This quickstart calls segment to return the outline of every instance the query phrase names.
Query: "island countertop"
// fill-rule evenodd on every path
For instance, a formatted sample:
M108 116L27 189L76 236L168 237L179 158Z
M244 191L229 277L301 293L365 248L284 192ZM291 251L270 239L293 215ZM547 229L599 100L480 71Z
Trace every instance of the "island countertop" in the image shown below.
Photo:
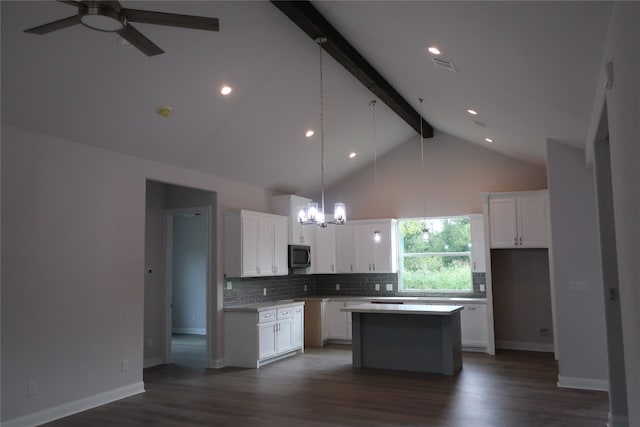
M419 304L379 304L367 303L347 307L339 309L343 312L364 313L376 314L374 313L397 314L431 315L440 315L447 316L465 309L463 306L455 305L427 305Z

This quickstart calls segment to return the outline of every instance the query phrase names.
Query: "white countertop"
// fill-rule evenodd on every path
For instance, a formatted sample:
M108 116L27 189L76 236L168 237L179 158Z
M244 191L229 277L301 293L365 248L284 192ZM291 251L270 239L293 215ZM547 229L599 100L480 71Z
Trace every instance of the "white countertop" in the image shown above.
M343 312L370 313L401 314L432 315L449 315L463 310L464 306L454 305L443 305L405 304L374 304L366 303L339 309Z
M281 308L297 306L304 305L304 301L284 300L278 300L280 301L275 301L260 303L242 305L236 306L224 307L222 311L229 312L233 311L238 312L259 312L268 310L276 308Z
M332 295L330 296L319 296L299 297L294 299L297 301L327 301L331 300L336 301L356 301L368 302L372 301L395 302L430 302L445 303L449 302L456 303L486 303L488 299L484 298L458 297L448 297L410 296L382 297L368 296L364 297L360 296L340 296Z

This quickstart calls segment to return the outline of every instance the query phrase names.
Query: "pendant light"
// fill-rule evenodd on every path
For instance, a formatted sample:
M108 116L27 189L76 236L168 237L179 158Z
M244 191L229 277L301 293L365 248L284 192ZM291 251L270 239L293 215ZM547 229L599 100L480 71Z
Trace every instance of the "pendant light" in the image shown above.
M424 186L425 180L424 157L424 147L423 124L423 113L422 109L424 101L424 98L418 98L420 105L420 134L421 158L422 188ZM429 230L427 226L426 217L426 190L423 189L423 223L422 234L423 240L427 241L429 238Z
M372 107L373 125L373 136L374 158L374 193L377 187L377 146L376 123L375 107L377 100L373 100L368 104ZM373 234L373 238L375 243L379 243L382 241L381 232L378 230L374 230Z
M321 228L325 228L330 224L343 225L346 221L346 209L344 203L335 203L334 208L334 219L331 221L326 221L325 215L324 196L324 97L323 78L322 45L328 40L324 37L319 37L314 40L319 45L320 69L320 131L321 153L320 159L321 175L321 201L320 206L315 202L309 203L306 209L300 209L298 216L299 223L303 225L316 225Z

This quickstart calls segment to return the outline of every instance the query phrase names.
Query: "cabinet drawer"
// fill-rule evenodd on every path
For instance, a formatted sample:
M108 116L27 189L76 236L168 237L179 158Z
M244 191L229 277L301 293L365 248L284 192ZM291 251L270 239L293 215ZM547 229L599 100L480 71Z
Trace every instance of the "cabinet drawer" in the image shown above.
M274 321L276 320L276 310L267 310L269 311L265 311L259 312L259 323L264 323Z
M286 308L281 308L277 309L277 318L278 320L291 318L293 317L293 313L294 307L288 307Z

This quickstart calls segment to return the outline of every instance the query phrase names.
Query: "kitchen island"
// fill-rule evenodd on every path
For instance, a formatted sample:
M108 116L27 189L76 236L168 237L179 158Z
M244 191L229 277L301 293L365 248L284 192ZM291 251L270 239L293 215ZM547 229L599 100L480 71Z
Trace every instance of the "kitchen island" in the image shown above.
M460 313L463 307L456 305L369 304L362 304L341 308L342 312L350 312L352 316L352 338L353 366L357 368L373 368L438 373L453 375L462 368L461 332Z

